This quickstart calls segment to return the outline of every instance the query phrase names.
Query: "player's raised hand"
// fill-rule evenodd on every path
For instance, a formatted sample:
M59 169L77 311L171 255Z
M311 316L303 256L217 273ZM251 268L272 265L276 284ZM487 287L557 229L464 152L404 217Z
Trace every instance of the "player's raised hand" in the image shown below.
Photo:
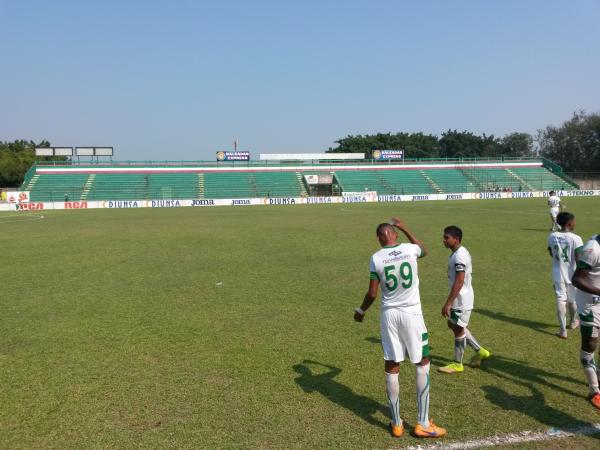
M399 229L402 230L406 228L406 224L401 219L397 217L393 217L390 223Z

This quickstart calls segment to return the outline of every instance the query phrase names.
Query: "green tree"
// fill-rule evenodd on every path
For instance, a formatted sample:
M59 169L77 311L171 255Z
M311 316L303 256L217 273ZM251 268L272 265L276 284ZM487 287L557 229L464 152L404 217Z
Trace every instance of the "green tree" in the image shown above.
M365 153L367 159L371 158L373 150L390 149L404 149L406 158L413 158L436 157L439 155L439 146L437 136L420 133L405 133L401 132L396 134L388 133L379 133L375 135L360 135L354 136L350 135L344 138L335 141L338 146L334 148L329 148L328 152L337 153Z
M537 141L541 155L557 163L567 172L595 172L600 171L600 114L596 113L588 114L584 111L579 111L574 113L571 119L563 123L560 127L550 126L538 131Z
M0 141L0 186L16 188L22 184L26 172L34 163L36 159L35 152L35 147L49 147L50 143L45 140L36 145L33 141L20 140L16 140L12 142L4 142ZM47 159L66 160L65 156L55 158L40 158Z
M515 132L506 135L501 139L499 143L502 155L504 156L521 157L533 156L534 152L533 142L534 143L533 137L530 134L521 132Z

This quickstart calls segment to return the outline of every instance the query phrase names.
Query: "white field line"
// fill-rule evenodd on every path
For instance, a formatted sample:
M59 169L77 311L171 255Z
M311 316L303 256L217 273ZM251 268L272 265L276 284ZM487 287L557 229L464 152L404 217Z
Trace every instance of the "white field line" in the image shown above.
M441 442L436 444L412 446L408 447L409 450L446 450L473 449L497 446L498 445L507 445L550 440L571 437L582 436L586 436L600 433L600 423L596 423L574 428L570 428L562 430L554 428L539 432L529 431L495 436L467 441L446 443Z
M0 220L0 224L9 223L17 223L22 222L35 221L40 220L46 217L42 215L22 215L16 214L14 215L0 216L1 219L9 219L7 220Z

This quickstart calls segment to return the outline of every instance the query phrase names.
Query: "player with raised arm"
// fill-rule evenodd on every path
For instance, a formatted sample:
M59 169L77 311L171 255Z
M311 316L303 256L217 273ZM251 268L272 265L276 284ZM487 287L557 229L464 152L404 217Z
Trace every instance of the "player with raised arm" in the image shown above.
M572 284L577 288L576 297L580 321L581 335L581 349L580 358L589 387L589 399L593 406L600 409L600 391L599 382L600 374L595 361L594 354L598 348L600 333L600 235L596 235L589 239L577 253L577 267L572 279Z
M472 285L472 264L470 254L466 248L461 245L463 232L459 227L453 225L444 228L443 240L444 246L452 251L448 261L448 279L450 291L442 309L442 316L447 319L447 324L454 334L454 362L438 369L443 373L459 373L464 371L463 358L466 344L472 347L476 352L470 363L472 367L479 367L482 361L490 357L490 352L482 347L467 327L474 304L474 293Z
M561 199L556 195L556 191L553 190L549 192L548 204L550 207L550 215L552 222L552 227L550 231L554 231L561 230L557 222L557 216L563 206L561 204Z
M418 422L413 431L416 437L433 438L444 436L448 431L436 425L429 419L429 408L430 370L428 336L422 313L419 289L417 259L426 256L427 251L423 243L418 240L400 219L395 218L389 223L382 223L377 227L376 234L382 249L372 255L370 263L370 281L368 290L360 307L355 309L354 320L362 323L366 312L374 302L381 286L381 310L380 325L386 377L386 387L392 419L391 432L394 437L401 437L404 431L404 424L400 416L399 395L399 363L408 358L416 367L416 383ZM397 243L398 235L394 226L406 236L411 243Z
M553 232L549 235L547 245L550 256L552 259L552 274L554 289L556 294L557 304L556 308L560 331L555 335L563 339L567 339L567 305L570 313L570 320L569 329L576 329L579 325L577 318L577 307L575 299L575 289L571 282L571 280L576 268L576 263L575 252L584 245L581 237L573 233L575 226L575 216L567 212L560 212L557 216L556 220L561 230Z

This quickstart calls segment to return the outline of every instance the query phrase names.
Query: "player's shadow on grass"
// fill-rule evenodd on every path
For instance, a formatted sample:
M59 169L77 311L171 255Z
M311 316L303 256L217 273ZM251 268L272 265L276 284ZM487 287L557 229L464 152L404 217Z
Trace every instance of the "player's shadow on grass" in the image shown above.
M487 317L497 320L525 327L545 334L554 335L554 333L546 330L549 328L556 328L556 325L552 324L547 324L539 322L515 317L509 316L501 312L498 312L485 309L476 309L475 312Z
M366 337L365 340L371 343L376 344L380 344L382 343L381 338L373 336L369 336L371 337Z
M307 393L318 392L329 400L345 408L358 416L370 424L387 429L387 424L382 422L373 416L378 412L382 412L387 418L388 414L388 408L376 401L368 397L355 393L350 388L335 380L335 377L343 371L336 367L314 361L306 360L301 364L297 364L293 366L294 371L300 375L294 381ZM313 368L316 369L313 373Z
M516 411L529 416L541 423L551 427L562 429L567 428L572 428L587 427L592 424L584 422L564 412L550 406L546 402L543 393L531 383L523 383L522 385L531 391L531 395L519 396L521 395L513 395L506 391L495 386L481 386L486 398L492 403L505 410L512 411ZM600 433L590 436L600 440Z
M497 354L493 354L491 358L482 363L481 367L478 369L466 367L465 372L472 370L481 370L497 377L520 385L527 386L533 384L546 386L552 389L577 398L585 398L584 393L586 389L582 389L581 393L573 391L556 383L570 383L579 386L587 386L584 382L571 377L558 374L542 369L527 365L525 361L507 358ZM434 354L430 356L433 366L439 367L455 361ZM469 356L465 353L465 359Z

